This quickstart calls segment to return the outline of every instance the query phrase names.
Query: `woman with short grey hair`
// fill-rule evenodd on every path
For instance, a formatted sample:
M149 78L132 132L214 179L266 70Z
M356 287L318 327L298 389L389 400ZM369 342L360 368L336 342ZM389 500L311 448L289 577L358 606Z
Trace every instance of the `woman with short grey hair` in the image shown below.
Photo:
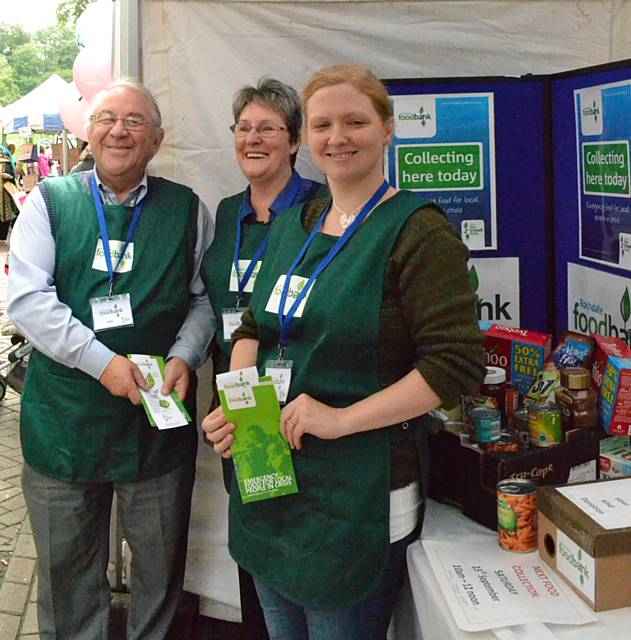
M276 79L264 77L254 86L244 86L235 94L232 105L234 121L230 128L234 136L234 147L237 160L248 185L246 189L221 201L217 209L215 238L204 259L201 271L214 312L219 321L213 353L214 374L228 371L231 354L231 334L240 323L240 314L248 305L264 255L269 230L273 222L290 208L327 192L323 185L301 177L294 167L301 139L302 119L302 104L296 89ZM251 576L241 570L239 574L244 635L249 640L262 640L268 637ZM224 463L224 481L228 490L239 491L232 483L233 466L231 461ZM216 388L211 409L218 405Z

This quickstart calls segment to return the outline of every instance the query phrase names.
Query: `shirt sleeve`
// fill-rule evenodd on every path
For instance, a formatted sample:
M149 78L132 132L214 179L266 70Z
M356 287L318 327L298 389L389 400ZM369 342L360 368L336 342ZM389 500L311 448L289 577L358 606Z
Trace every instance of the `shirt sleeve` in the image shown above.
M398 290L400 307L404 322L410 329L410 335L415 348L415 367L439 397L443 406L448 408L456 405L461 394L471 392L475 386L483 380L485 369L485 357L482 345L482 337L475 314L475 296L471 286L467 264L469 252L443 213L435 207L424 207L413 214L404 227L391 256L395 273L398 277Z
M214 237L214 225L209 210L200 199L197 220L197 235L193 259L193 273L190 284L191 301L188 313L169 352L167 357L182 357L191 369L196 369L204 363L210 353L210 346L216 330L217 322L205 289L200 272L202 260Z
M38 189L34 189L25 202L12 231L9 263L10 271L7 293L7 308L9 315L23 335L41 352L52 359L66 366L79 369L98 380L111 360L116 354L97 339L93 331L74 317L70 308L58 299L53 275L55 267L55 242L51 232L46 206Z

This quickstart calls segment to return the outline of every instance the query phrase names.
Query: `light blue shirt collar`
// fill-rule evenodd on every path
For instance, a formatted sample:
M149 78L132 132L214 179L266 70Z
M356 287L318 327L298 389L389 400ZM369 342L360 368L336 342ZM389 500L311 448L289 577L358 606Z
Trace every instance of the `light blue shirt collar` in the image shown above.
M130 207L134 207L139 202L146 196L148 189L147 171L144 172L141 182L133 189L129 193L124 202L118 202L118 200L115 193L104 184L99 177L98 172L95 167L94 171L101 198L104 204L117 205L122 205Z

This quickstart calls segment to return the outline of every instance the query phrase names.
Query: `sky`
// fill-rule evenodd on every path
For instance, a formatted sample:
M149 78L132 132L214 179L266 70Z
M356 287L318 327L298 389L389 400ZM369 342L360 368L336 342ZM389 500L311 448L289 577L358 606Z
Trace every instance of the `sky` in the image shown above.
M27 31L33 33L42 28L54 25L56 22L56 14L55 12L60 0L3 0L0 15L0 21L11 24L19 24Z

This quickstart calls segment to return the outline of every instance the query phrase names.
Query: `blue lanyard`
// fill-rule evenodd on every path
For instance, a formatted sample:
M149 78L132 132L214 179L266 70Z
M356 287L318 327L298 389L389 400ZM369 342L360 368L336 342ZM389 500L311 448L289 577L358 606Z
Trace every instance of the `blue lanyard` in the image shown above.
M123 249L114 268L112 268L112 262L107 227L103 205L99 192L97 183L94 171L91 178L92 182L92 194L97 213L97 217L100 229L105 260L109 276L109 296L111 296L114 287L115 273L121 262L133 237L141 217L144 204L144 200L136 204L132 220L127 235Z
M278 315L280 325L279 348L279 358L283 359L285 350L288 343L291 327L296 311L317 278L331 263L351 238L368 215L381 199L389 188L389 183L385 180L365 205L351 224L338 239L335 244L317 266L305 285L300 291L292 305L284 315L284 310L293 272L304 257L307 251L323 224L325 218L331 207L332 202L328 204L288 271L286 275L280 300Z
M250 213L246 206L247 194L244 194L240 207L238 216L234 251L233 256L233 262L237 279L238 289L236 304L236 308L239 309L247 285L258 262L264 254L269 241L269 232L260 244L244 273L242 278L239 278L239 256L242 239L242 226L245 219ZM283 200L287 204L286 208L293 206L298 195L302 182L296 174L291 182L289 190ZM269 224L271 225L276 217L274 213L270 211L270 217Z

